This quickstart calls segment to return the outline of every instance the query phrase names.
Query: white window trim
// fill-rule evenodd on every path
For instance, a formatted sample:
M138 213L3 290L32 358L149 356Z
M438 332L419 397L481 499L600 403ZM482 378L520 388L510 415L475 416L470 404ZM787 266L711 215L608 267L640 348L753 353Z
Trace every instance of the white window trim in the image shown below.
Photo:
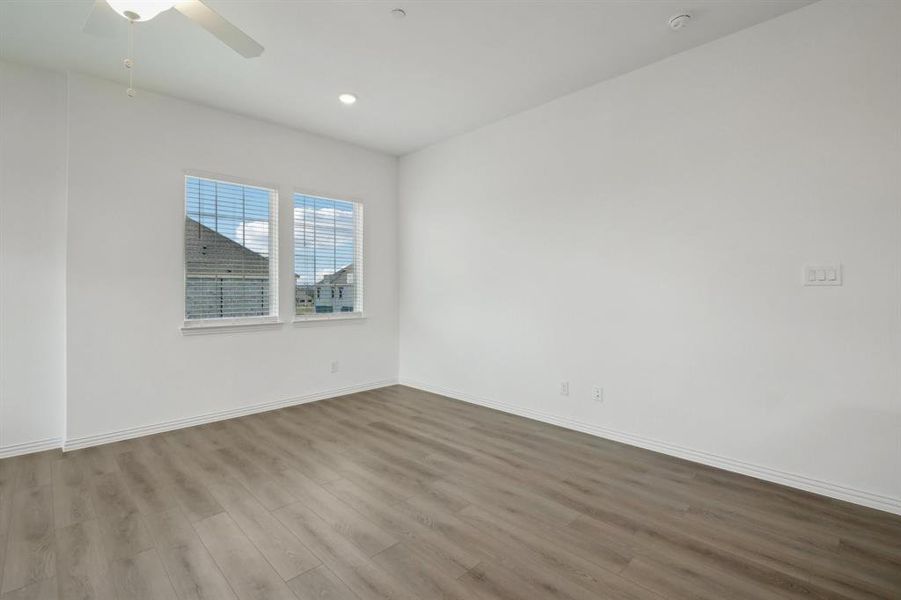
M292 286L292 304L293 324L300 326L333 321L361 321L367 318L365 297L366 291L366 284L364 268L365 256L365 238L363 230L366 222L365 216L366 212L364 200L351 196L343 196L311 191L307 189L295 187L291 195L292 223L291 247L292 275L294 268L295 244L293 223L294 195L299 195L342 202L352 202L360 207L362 223L359 231L355 231L355 244L358 249L357 254L360 259L359 264L355 263L355 275L359 280L359 295L361 300L362 310L358 311L341 313L325 313L302 315L296 315L296 305L293 301L294 297L294 290Z
M270 211L269 259L270 263L270 314L256 317L185 319L180 329L184 335L215 333L222 333L271 329L281 325L279 301L279 234L279 186L272 184L218 173L189 169L183 171L184 179L191 177L271 190ZM187 280L184 237L183 231L182 242L182 276L183 288L182 292L183 312L185 299L187 294ZM185 185L183 180L181 201L183 216L186 215Z
M221 333L240 331L249 331L275 329L284 323L277 316L263 316L259 317L205 319L185 320L181 328L181 332L186 335Z
M353 312L325 313L309 315L296 315L293 321L295 325L299 325L320 322L350 320L362 320L366 318L365 312L361 311Z

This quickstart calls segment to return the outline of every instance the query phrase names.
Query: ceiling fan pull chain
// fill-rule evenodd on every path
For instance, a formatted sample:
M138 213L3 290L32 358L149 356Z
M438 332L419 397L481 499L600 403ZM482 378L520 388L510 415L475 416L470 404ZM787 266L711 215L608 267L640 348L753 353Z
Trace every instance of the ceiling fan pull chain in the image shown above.
M126 91L126 93L129 97L133 97L136 95L136 91L133 86L133 71L134 63L133 59L134 47L134 29L135 21L130 19L129 20L128 49L128 57L124 59L123 63L129 74L129 86Z

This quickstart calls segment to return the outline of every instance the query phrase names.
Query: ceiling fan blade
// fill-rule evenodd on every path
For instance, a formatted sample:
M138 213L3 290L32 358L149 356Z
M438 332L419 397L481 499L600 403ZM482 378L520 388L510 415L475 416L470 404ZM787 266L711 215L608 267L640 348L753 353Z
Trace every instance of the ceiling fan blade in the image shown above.
M84 32L95 36L111 38L116 36L124 20L109 6L105 0L95 0L93 7L83 27Z
M204 28L241 55L247 58L252 58L260 55L265 48L199 0L183 0L175 4L175 9Z

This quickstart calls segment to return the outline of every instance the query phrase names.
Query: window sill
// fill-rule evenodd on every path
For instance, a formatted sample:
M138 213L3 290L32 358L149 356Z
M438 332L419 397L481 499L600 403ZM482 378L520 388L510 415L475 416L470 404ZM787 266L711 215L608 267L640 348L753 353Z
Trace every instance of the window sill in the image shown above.
M329 324L327 323L337 324L344 322L362 321L366 319L365 314L361 312L350 312L342 313L326 313L311 315L296 315L292 323L299 326L319 324Z
M220 333L256 331L274 329L283 324L277 317L262 317L260 318L247 318L213 319L186 321L180 329L183 335L215 334Z

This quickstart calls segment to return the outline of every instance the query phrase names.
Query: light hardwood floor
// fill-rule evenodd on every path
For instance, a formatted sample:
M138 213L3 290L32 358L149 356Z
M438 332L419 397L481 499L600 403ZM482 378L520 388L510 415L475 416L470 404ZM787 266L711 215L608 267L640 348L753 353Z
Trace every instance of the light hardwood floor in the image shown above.
M398 386L68 453L50 452L0 460L0 599L201 599L212 600L541 599L562 600L702 598L721 600L755 598L901 598L901 518L832 500Z

